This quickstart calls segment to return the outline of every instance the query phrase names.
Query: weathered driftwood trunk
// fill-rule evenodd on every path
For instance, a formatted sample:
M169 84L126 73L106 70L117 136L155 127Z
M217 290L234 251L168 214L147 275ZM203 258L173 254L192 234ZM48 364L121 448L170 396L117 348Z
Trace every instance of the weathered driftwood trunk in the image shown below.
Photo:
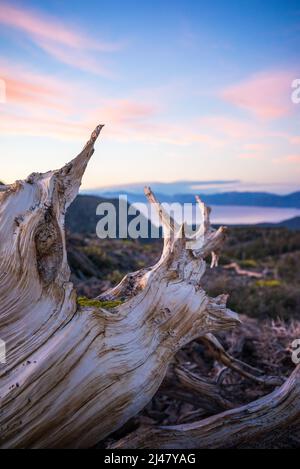
M77 194L85 168L93 152L94 143L101 130L99 125L81 153L62 169L42 174L35 174L0 191L0 338L7 343L7 363L0 365L0 447L90 447L118 428L145 406L161 384L170 360L179 348L198 336L232 327L238 323L237 315L226 308L226 295L211 299L200 286L206 265L204 258L212 253L214 265L224 238L224 228L214 231L209 226L209 210L200 202L204 217L204 223L195 239L193 249L187 249L183 226L178 230L158 205L166 235L162 257L155 266L129 275L114 289L102 295L100 299L122 299L122 304L110 310L99 307L77 307L76 294L69 279L64 230L65 211ZM157 203L151 191L147 189L146 194L150 202Z

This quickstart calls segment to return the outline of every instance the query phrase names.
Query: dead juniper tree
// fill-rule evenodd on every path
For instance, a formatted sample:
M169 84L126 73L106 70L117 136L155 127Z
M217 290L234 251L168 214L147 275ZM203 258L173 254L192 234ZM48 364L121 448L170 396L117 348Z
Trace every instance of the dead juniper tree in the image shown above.
M226 294L211 299L201 287L201 279L205 272L207 256L212 255L212 266L216 265L225 235L225 228L212 229L209 222L209 209L199 201L203 216L203 225L192 241L186 238L183 225L178 228L156 200L150 189L145 190L148 200L157 206L165 233L162 256L156 265L127 275L118 286L99 296L94 306L78 306L75 289L71 283L65 243L64 222L66 210L76 196L86 167L94 151L94 144L103 126L98 126L81 153L72 161L59 170L32 174L25 180L0 188L0 337L6 344L6 364L0 364L0 444L1 448L90 447L119 428L146 405L160 386L172 357L182 346L201 336L217 350L219 346L212 334L233 327L239 323L238 316L226 307ZM197 445L219 446L246 438L248 432L251 437L280 425L287 425L290 419L299 418L299 369L286 383L263 401L241 409L229 410L215 417L213 421L196 423L191 427L147 430L155 447ZM145 438L138 432L119 445L146 446ZM253 370L231 360L230 364L250 374ZM288 416L285 402L290 403L293 409ZM219 349L220 358L227 359L226 352ZM195 243L187 250L186 242ZM204 392L211 393L212 389L207 386ZM254 431L256 421L260 432ZM242 423L237 425L236 414Z

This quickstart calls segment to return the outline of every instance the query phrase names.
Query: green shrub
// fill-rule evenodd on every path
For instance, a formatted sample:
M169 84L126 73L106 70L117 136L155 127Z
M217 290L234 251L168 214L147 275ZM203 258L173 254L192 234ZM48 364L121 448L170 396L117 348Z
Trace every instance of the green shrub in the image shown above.
M271 287L269 288L277 287L281 286L281 282L278 280L274 279L271 279L267 280L260 280L256 281L256 286L261 287Z
M257 267L258 263L253 259L247 259L240 261L240 266L246 268L253 268Z
M102 301L94 299L90 299L82 296L77 298L77 303L79 306L86 307L96 307L100 308L111 309L116 307L123 303L122 302L121 300L107 301Z

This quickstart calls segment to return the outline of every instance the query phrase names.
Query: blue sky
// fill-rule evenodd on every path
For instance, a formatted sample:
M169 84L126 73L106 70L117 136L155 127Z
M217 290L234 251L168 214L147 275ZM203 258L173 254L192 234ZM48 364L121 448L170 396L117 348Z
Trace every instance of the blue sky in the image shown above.
M7 182L26 177L31 171L43 171L61 166L78 152L95 125L105 123L102 140L97 143L97 150L84 178L83 189L148 181L200 180L240 180L236 188L248 187L286 192L300 188L300 106L291 102L291 82L300 76L299 61L300 39L300 4L295 1L213 1L154 1L150 2L120 1L30 1L8 2L0 0L0 78L6 83L6 102L0 104L0 152L2 164L0 178Z

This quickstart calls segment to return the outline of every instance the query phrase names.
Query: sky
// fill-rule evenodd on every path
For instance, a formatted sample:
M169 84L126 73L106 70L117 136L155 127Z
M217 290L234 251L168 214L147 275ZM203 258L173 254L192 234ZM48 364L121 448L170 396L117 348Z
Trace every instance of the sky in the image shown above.
M0 179L7 183L24 178L32 172L41 172L60 167L78 154L94 127L101 122L105 125L94 156L86 172L82 187L86 190L110 186L151 181L168 182L180 180L204 182L221 181L223 191L227 180L231 189L250 188L285 193L300 189L300 105L292 102L292 82L300 76L300 1L273 0L205 1L184 0L120 1L45 0L0 1Z

